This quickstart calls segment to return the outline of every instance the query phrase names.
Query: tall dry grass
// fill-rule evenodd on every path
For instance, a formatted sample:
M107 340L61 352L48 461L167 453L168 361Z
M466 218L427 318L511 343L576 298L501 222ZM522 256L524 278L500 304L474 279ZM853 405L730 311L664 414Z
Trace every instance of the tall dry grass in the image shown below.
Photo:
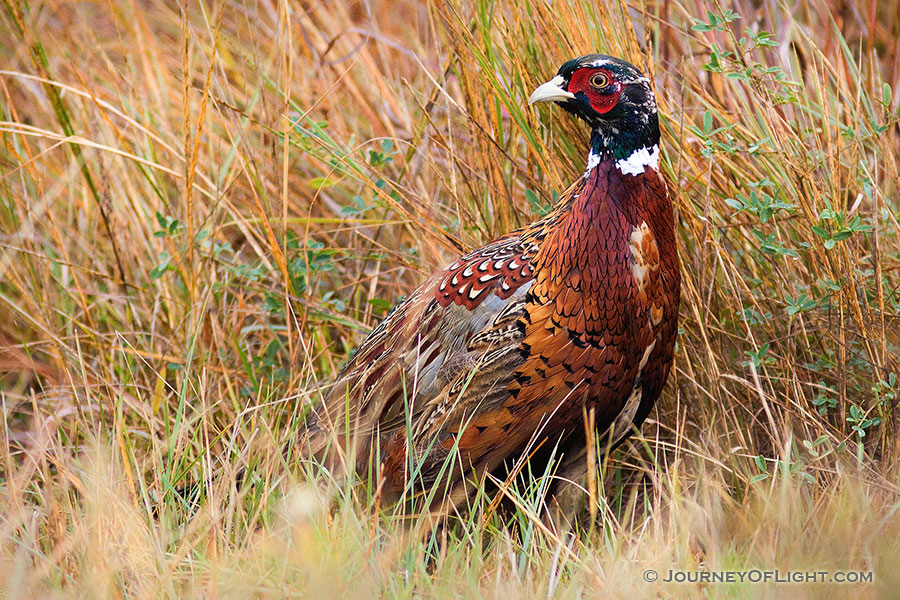
M6 1L0 10L0 368L3 432L0 539L0 585L7 596L336 596L891 597L900 584L891 560L899 551L897 426L898 106L900 3L884 2L770 4L703 2L375 2L80 3ZM591 501L599 519L570 536L546 528L535 488L513 489L510 514L492 513L488 497L433 537L419 535L415 520L378 510L371 487L339 489L333 503L302 480L323 475L279 449L345 356L394 302L452 256L537 217L584 167L587 133L558 110L528 109L524 99L567 58L596 50L623 56L652 74L662 113L664 170L676 203L684 285L676 369L664 396L639 438L599 465L603 494ZM873 584L645 583L643 571L756 569L875 572ZM189 481L205 481L201 506L188 506L172 489Z

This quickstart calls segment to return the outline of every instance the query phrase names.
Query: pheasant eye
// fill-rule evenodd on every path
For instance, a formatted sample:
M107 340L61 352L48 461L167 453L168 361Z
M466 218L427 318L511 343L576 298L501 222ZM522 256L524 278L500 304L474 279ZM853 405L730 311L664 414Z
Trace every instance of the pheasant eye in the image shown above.
M590 82L591 85L596 88L602 88L606 87L609 83L609 77L604 73L596 73L591 77Z

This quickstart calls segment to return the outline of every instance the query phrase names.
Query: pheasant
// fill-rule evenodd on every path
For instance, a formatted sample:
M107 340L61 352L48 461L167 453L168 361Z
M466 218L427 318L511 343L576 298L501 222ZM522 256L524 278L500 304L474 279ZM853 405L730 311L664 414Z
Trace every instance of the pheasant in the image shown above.
M553 448L565 467L586 465L583 454L589 435L598 435L608 450L622 443L642 423L662 391L672 365L679 307L680 279L672 209L665 183L658 170L660 133L655 98L647 78L631 64L611 56L592 54L564 62L556 76L533 91L528 104L552 101L591 126L590 150L584 175L569 187L553 210L543 218L463 256L429 278L394 309L361 344L307 420L309 450L335 473L377 473L383 492L438 489L435 502L452 507L470 495L472 479L535 456L538 447ZM587 413L592 415L595 433L585 427Z

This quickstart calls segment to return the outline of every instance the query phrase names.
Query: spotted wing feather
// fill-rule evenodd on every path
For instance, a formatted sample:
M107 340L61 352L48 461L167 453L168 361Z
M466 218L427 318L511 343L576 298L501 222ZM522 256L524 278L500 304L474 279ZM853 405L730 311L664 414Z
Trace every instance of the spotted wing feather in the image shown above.
M531 259L537 248L523 243L520 232L516 232L499 239L495 242L457 260L447 268L438 285L437 301L445 307L453 303L472 310L480 303L484 295L494 294L501 299L506 299L513 295L520 286L532 280Z
M416 444L437 449L422 468L424 478L448 452L434 441L447 417L469 398L478 397L481 405L506 397L510 376L523 359L519 350L523 332L519 324L526 292L532 281L528 247L519 233L513 233L456 260L453 264L430 278L399 305L370 334L341 371L322 404L313 414L310 440L314 454L325 454L332 464L352 446L360 461L365 460L372 443L378 440L381 451L389 463L384 470L389 473L401 468L407 446L405 435L409 424L415 429ZM402 486L401 477L394 484Z

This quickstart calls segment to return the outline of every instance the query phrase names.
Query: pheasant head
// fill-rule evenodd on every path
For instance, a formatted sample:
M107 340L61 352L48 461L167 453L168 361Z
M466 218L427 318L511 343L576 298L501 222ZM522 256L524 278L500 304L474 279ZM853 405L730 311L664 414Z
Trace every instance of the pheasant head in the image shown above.
M648 79L636 68L624 60L601 54L591 54L565 62L554 78L535 89L529 100L529 104L552 101L588 124L592 128L589 168L602 160L615 159L621 163L620 169L626 172L651 164L655 167L658 162L660 133L655 98Z

